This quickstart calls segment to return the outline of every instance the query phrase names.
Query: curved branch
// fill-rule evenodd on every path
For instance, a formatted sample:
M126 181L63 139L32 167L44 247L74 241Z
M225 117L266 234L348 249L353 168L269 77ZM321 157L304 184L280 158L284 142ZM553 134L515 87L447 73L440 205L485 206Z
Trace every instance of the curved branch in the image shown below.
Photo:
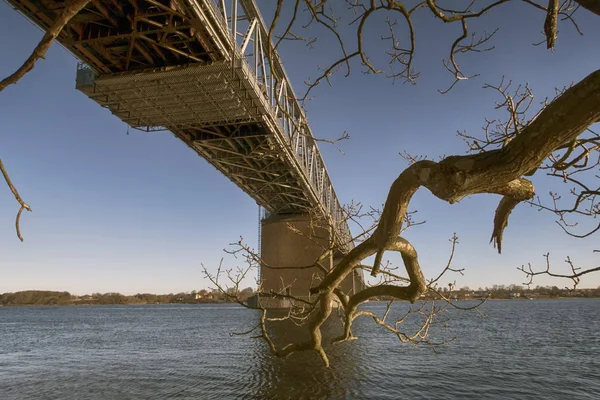
M520 178L512 181L507 184L507 192L501 200L496 210L494 220L494 226L490 243L493 242L494 246L498 248L498 253L501 254L502 246L502 237L504 230L508 224L508 219L512 211L520 202L532 199L535 194L534 186L531 182L524 178Z
M7 184L11 190L14 196L17 201L21 206L17 214L16 219L15 225L18 238L23 242L24 240L20 232L20 218L22 213L24 209L31 212L32 210L28 204L23 201L16 188L12 183L8 174L0 158L0 170Z
M27 60L12 74L0 81L0 92L10 85L15 84L26 74L33 69L38 59L44 58L47 51L53 42L59 35L71 19L82 9L88 4L90 0L75 0L72 4L66 5L61 14L54 22L46 32ZM18 238L22 241L24 240L20 231L20 218L23 210L32 211L30 207L21 198L10 179L0 159L0 169L10 189L21 206L17 214L15 225Z
M335 341L347 340L351 334L351 328L353 319L358 306L362 303L374 297L389 296L397 299L409 301L413 303L424 293L427 288L425 280L418 262L418 255L412 244L405 239L397 236L393 242L386 246L386 250L400 251L410 282L408 286L385 285L380 285L367 288L350 297L345 308L345 331L343 337Z
M496 241L501 240L501 233L506 225L506 219L518 201L524 200L533 196L533 185L521 177L539 166L553 151L576 138L600 117L600 69L589 75L577 84L568 89L551 103L516 137L503 148L465 156L451 156L437 163L429 160L418 161L405 169L391 186L379 224L371 237L353 249L319 285L311 289L312 294L330 292L365 258L375 253L383 253L399 236L410 199L421 186L425 186L435 196L452 204L469 195L483 193L499 194L510 197L499 208L494 229Z

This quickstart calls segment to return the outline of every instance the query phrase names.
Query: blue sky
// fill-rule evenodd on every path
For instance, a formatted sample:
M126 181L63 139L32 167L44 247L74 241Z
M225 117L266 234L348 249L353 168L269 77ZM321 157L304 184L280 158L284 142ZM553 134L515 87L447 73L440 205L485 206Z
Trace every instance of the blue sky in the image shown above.
M14 233L14 219L18 206L7 187L0 184L0 292L30 289L66 290L77 294L112 291L125 293L189 291L209 286L202 276L201 263L214 271L227 245L241 237L256 247L258 230L257 205L248 196L168 132L144 133L132 130L128 136L125 124L74 89L76 59L55 43L46 56L19 84L0 92L0 156L23 197L35 212L23 214L21 226L25 241L21 243ZM539 100L554 94L554 89L578 81L600 66L598 19L583 9L576 13L584 36L580 37L570 24L562 22L555 53L531 44L541 40L544 15L520 3L504 6L472 25L481 29L499 27L494 52L463 57L459 60L466 73L481 73L478 78L462 83L445 96L436 91L449 85L451 78L441 64L459 27L443 25L422 11L415 19L418 33L416 67L422 74L417 85L392 84L382 76L362 75L358 65L351 78L334 77L333 87L319 86L306 110L314 135L332 140L347 130L352 138L342 143L344 155L328 144L320 146L339 198L345 203L353 199L380 208L394 179L408 164L398 155L402 150L436 159L442 155L465 154L466 146L456 135L457 129L479 134L485 116L494 116L495 93L481 89L484 83L498 83L503 75L519 83L528 82ZM559 270L568 254L583 267L597 267L600 255L591 253L598 237L578 241L563 234L552 216L521 204L513 214L504 238L504 254L500 255L488 243L498 196L479 195L450 206L421 189L410 204L427 223L409 230L405 236L416 246L426 278L434 276L444 267L450 248L448 240L455 231L460 239L454 266L466 269L465 276L455 276L458 285L474 287L521 283L525 277L515 269L526 262L543 267L543 253L550 252L554 266ZM0 1L0 76L5 77L20 65L43 35L41 31ZM336 54L330 38L321 38L312 51L298 44L285 46L281 52L289 76L299 93L307 76L317 77L316 66L334 60ZM382 17L370 24L365 42L379 49ZM561 184L548 181L538 174L533 180L540 196ZM586 277L581 287L599 286L599 274ZM535 283L565 286L568 282L540 278ZM372 60L386 64L376 53ZM236 260L228 259L228 265L235 266Z

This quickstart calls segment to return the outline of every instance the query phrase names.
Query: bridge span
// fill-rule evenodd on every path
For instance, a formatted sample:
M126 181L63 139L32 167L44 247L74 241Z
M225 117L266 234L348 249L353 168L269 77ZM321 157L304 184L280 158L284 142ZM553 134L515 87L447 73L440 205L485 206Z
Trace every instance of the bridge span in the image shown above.
M133 128L144 131L170 131L242 189L274 217L263 222L262 247L263 259L269 258L272 265L307 263L322 250L306 251L311 245L295 237L288 237L280 224L303 226L300 230L315 232L306 217L310 212L334 227L324 235L336 241L344 254L353 247L348 225L315 140L279 57L268 38L268 30L254 0L91 0L87 6L69 22L57 40L81 61L77 69L76 88ZM44 31L56 20L64 8L65 0L6 0ZM279 271L293 281L305 281L293 293L301 295L309 284L307 272L290 273ZM274 291L286 280L266 272L262 267L261 278L271 281Z

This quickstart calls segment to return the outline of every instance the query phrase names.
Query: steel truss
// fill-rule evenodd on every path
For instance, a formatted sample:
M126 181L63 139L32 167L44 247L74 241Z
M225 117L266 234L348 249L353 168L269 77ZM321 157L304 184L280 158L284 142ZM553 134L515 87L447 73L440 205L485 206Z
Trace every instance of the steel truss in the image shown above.
M342 209L309 126L277 53L268 42L268 31L254 0L163 0L92 0L88 6L74 18L59 37L60 42L86 64L78 67L77 88L131 126L145 131L169 130L243 189L270 213L304 213L316 210L319 214L331 217L341 243L347 243L346 252L353 246ZM47 28L62 10L65 1L35 0L7 0L42 28Z

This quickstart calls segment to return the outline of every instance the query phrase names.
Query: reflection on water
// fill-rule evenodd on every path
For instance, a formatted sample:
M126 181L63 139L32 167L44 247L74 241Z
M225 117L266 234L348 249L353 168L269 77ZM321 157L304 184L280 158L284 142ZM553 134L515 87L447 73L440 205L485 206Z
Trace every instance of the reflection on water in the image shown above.
M600 392L600 300L496 301L485 304L486 319L471 313L450 312L447 316L449 327L439 326L435 337L459 337L456 341L436 349L401 344L369 319L358 319L353 330L360 340L325 347L332 365L326 369L316 352L297 353L285 359L274 358L261 340L229 334L247 330L256 325L259 316L257 312L230 305L45 307L0 307L0 399L230 399L349 399L446 398L499 399L577 398L597 399ZM273 326L272 335L278 344L307 339L306 332L287 322ZM324 338L341 334L341 323L332 317L323 328ZM385 311L385 303L370 303L365 307L380 314ZM394 310L399 316L408 305L398 304Z
M347 344L330 345L326 348L331 364L331 368L325 368L321 359L317 353L313 351L293 354L286 359L281 359L271 356L266 346L258 346L261 354L258 370L260 382L256 394L257 398L273 399L324 398L365 398L356 384L364 378L363 371L357 363L360 358L357 353L361 346L347 346ZM298 327L291 321L270 324L270 334L278 348L288 343L308 340L309 336L306 328ZM323 337L328 338L340 336L342 332L342 326L340 320L336 318L330 318L322 327Z

